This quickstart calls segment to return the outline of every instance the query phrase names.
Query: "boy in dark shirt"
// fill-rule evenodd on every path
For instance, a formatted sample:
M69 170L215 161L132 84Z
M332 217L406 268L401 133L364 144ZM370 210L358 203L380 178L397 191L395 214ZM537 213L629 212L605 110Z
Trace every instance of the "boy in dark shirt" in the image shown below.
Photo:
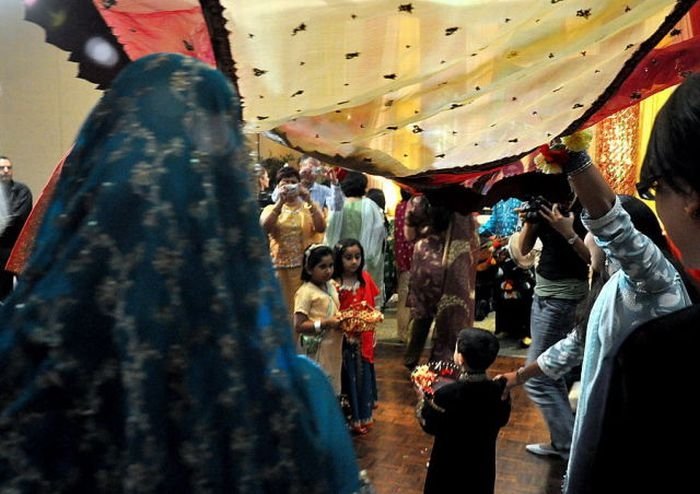
M505 384L503 380L493 381L486 376L486 369L495 361L499 348L498 339L491 333L482 329L468 328L459 333L453 360L463 368L464 372L458 381L446 385L437 390L433 397L422 396L418 409L418 418L424 430L435 437L423 494L458 492L468 492L472 494L494 494L496 441L500 428L507 423L510 415L510 400L501 400Z

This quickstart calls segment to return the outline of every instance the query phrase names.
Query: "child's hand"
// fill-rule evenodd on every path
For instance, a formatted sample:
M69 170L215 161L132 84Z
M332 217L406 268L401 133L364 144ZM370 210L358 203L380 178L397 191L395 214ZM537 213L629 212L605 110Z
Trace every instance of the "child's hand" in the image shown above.
M507 400L510 395L510 390L519 384L517 373L515 371L507 373L501 374L494 377L494 381L501 379L505 380L505 386L501 398L503 400Z

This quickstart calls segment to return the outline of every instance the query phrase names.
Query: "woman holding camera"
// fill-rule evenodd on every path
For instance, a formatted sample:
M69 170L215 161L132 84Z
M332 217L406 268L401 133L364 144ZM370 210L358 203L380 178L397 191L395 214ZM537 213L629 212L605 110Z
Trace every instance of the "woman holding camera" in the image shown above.
M566 176L562 175L552 177L557 181L549 192L550 197L529 202L520 210L525 214L523 228L518 240L520 251L526 256L532 249L536 239L540 238L543 247L536 273L536 279L530 317L530 323L532 342L528 352L527 363L534 362L545 350L564 337L573 326L576 307L588 292L588 264L590 260L590 253L582 240L587 232L580 219L581 206L576 204L570 214L563 210L561 203L566 204L572 195ZM543 444L527 444L526 450L536 455L568 458L575 419L568 400L568 388L564 378L553 379L544 375L529 380L526 386L529 397L540 409L550 432L550 442ZM552 206L547 199L560 203Z
M275 204L265 207L261 213L260 222L270 241L271 257L283 290L283 295L291 316L295 293L301 284L301 273L304 249L316 240L325 230L325 220L319 206L311 200L308 189L300 184L300 173L291 166L284 166L277 172L277 200Z

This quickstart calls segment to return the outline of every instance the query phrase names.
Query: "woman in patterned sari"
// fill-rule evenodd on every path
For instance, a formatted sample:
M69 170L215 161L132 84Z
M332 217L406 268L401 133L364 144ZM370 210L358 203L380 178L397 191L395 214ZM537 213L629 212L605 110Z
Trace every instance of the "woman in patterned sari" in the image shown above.
M144 57L125 68L84 124L65 166L41 227L24 278L0 312L0 492L111 493L357 492L361 489L352 448L330 386L317 368L294 353L286 313L267 255L259 248L265 242L257 220L257 205L251 192L240 130L240 101L222 74L191 58L164 54Z

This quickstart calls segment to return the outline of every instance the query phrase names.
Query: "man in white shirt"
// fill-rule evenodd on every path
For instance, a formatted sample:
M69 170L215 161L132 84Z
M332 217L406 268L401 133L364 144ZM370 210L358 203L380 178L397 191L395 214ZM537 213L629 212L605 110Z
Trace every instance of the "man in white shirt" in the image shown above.
M330 180L330 187L316 182L318 176L324 173L324 165L317 159L308 155L303 155L299 160L299 172L302 185L309 190L311 199L322 208L328 211L337 211L342 210L345 198L343 194L334 171L331 169L326 173ZM272 200L276 201L277 189L272 194Z

